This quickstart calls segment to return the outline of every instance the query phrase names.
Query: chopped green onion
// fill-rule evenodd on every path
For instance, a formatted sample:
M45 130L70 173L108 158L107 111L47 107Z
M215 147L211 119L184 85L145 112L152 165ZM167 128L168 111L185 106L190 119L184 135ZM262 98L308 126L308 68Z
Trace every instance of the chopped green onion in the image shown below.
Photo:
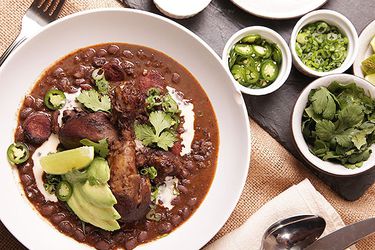
M141 175L147 176L152 180L156 178L157 176L157 171L155 167L151 166L151 167L144 168L140 170Z

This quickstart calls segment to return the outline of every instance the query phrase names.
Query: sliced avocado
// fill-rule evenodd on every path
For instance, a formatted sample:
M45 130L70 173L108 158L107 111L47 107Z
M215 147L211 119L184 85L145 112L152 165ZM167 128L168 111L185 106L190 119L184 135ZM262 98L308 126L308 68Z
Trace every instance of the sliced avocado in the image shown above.
M121 218L121 217L114 207L105 207L107 208L98 207L92 204L85 195L83 191L82 190L82 184L78 183L73 185L73 194L77 199L80 204L85 207L93 214L98 218L104 220L116 220Z
M92 212L90 205L85 204L85 202L80 201L79 197L77 197L77 192L72 191L74 192L73 193L69 200L68 199L67 203L69 206L78 217L83 221L91 224L95 226L103 229L109 231L114 231L121 228L116 220L107 220L99 219L97 215Z
M86 182L82 187L81 191L84 196L85 196L86 200L95 206L102 208L106 208L111 207L115 204L117 203L117 201L115 197L109 187L108 184L92 185L88 182Z
M98 184L105 184L109 181L110 177L110 170L109 166L107 162L104 158L100 157L95 157L94 159L87 170L87 176L89 181L91 185Z
M362 62L362 69L364 74L367 75L374 74L375 72L375 54L373 54L373 55L369 57L363 61Z

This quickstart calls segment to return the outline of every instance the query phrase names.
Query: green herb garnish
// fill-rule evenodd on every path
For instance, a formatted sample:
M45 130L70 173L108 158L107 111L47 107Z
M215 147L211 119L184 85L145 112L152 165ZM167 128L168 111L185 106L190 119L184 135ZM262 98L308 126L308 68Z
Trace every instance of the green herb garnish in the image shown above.
M347 37L336 27L328 24L320 20L319 22L311 23L303 27L299 32L296 39L295 49L298 56L304 64L315 71L326 72L333 70L341 66L347 56L347 49L349 41Z
M152 167L147 167L140 170L140 173L145 176L147 176L152 180L156 178L157 176L157 171L155 167L151 166Z
M358 87L355 83L343 84L336 82L332 82L327 88L323 87L311 90L302 120L302 132L305 139L310 147L310 151L321 159L338 162L348 168L352 168L361 167L364 161L368 159L371 153L370 145L375 141L375 124L374 115L375 100L368 96L362 88Z
M108 95L100 95L97 90L92 89L90 90L86 90L82 91L80 95L76 99L81 103L87 108L91 109L93 111L101 111L108 112L111 108L111 104L110 99Z
M54 194L57 188L57 187L61 181L61 176L59 175L46 174L45 176L45 180L44 187L47 192L51 194Z
M136 138L142 142L146 146L150 146L154 144L159 147L166 151L167 151L169 147L172 147L177 140L176 134L169 129L176 124L170 115L164 112L160 111L155 111L149 114L149 121L152 126L144 124L135 124L135 132Z
M80 142L82 145L89 146L93 146L94 148L95 153L104 158L106 158L109 152L108 144L108 140L106 139L99 140L98 142L94 142L88 139L84 139L80 140Z

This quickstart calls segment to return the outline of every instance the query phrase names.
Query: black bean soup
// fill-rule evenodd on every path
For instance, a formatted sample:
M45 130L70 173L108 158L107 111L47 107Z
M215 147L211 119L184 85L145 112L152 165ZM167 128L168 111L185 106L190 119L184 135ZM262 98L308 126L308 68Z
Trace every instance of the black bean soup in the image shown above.
M77 50L58 61L45 71L32 90L25 98L19 113L19 120L15 135L15 141L25 143L30 151L30 158L25 162L18 165L20 179L27 197L35 207L56 229L80 242L90 245L98 249L114 249L119 248L132 249L141 244L167 235L191 216L203 200L209 189L215 173L219 142L217 121L209 99L195 78L181 65L163 53L146 47L122 43L113 43L109 44L100 44ZM143 193L141 185L133 191L141 197L147 195L147 208L140 212L127 215L126 220L119 220L120 229L110 232L81 221L63 201L47 201L37 186L33 170L34 165L31 154L46 141L51 134L57 134L62 142L62 132L68 125L69 119L75 119L77 112L79 117L98 114L96 121L103 119L116 129L114 139L109 141L109 158L114 156L115 145L129 144L134 155L127 159L134 159L133 165L139 171L135 174L149 190ZM167 93L167 88L173 88L184 101L194 105L194 134L189 153L181 156L183 145L184 124L187 117L180 116L176 131L177 138L171 147L165 150L152 146L134 147L135 135L132 123L146 123L149 115L145 102L150 88L158 88L163 93ZM61 111L48 109L44 102L44 97L49 90L56 89L68 94L96 89L92 74L95 69L102 69L109 84L109 94L113 108L107 112L94 112L84 107L63 111L62 125L57 121ZM176 177L178 181L175 188L176 195L171 202L172 208L164 207L162 202L150 203L150 187L161 185L167 176ZM151 181L138 172L144 167L154 165L158 172L158 177ZM82 138L91 136L86 128L99 125L90 123L73 126L73 134L86 133ZM121 206L132 208L114 192L118 202L115 208L121 213ZM114 188L111 182L115 175L113 164L114 160L108 160L111 173L110 188ZM157 219L145 215L152 207ZM116 93L123 96L116 100ZM64 144L58 146L64 148Z

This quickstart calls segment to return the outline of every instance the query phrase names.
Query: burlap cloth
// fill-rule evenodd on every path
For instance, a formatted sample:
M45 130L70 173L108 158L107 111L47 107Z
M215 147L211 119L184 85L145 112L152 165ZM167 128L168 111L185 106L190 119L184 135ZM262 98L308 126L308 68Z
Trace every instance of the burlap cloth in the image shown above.
M212 240L217 239L241 225L244 221L264 204L271 199L292 185L298 183L308 177L315 187L333 206L341 216L345 223L349 224L355 222L371 217L375 217L375 184L370 188L363 197L354 202L348 202L343 200L334 193L323 183L309 171L276 141L253 121L251 121L252 143L252 150L251 165L248 177L240 200L231 216L225 225ZM21 18L33 0L0 0L0 55L16 36L20 28ZM119 3L114 0L67 0L60 16L63 16L83 10L104 7L123 7ZM0 249L21 249L22 245L0 224ZM362 241L357 244L358 249L375 249L375 235ZM5 87L5 83L0 83Z

